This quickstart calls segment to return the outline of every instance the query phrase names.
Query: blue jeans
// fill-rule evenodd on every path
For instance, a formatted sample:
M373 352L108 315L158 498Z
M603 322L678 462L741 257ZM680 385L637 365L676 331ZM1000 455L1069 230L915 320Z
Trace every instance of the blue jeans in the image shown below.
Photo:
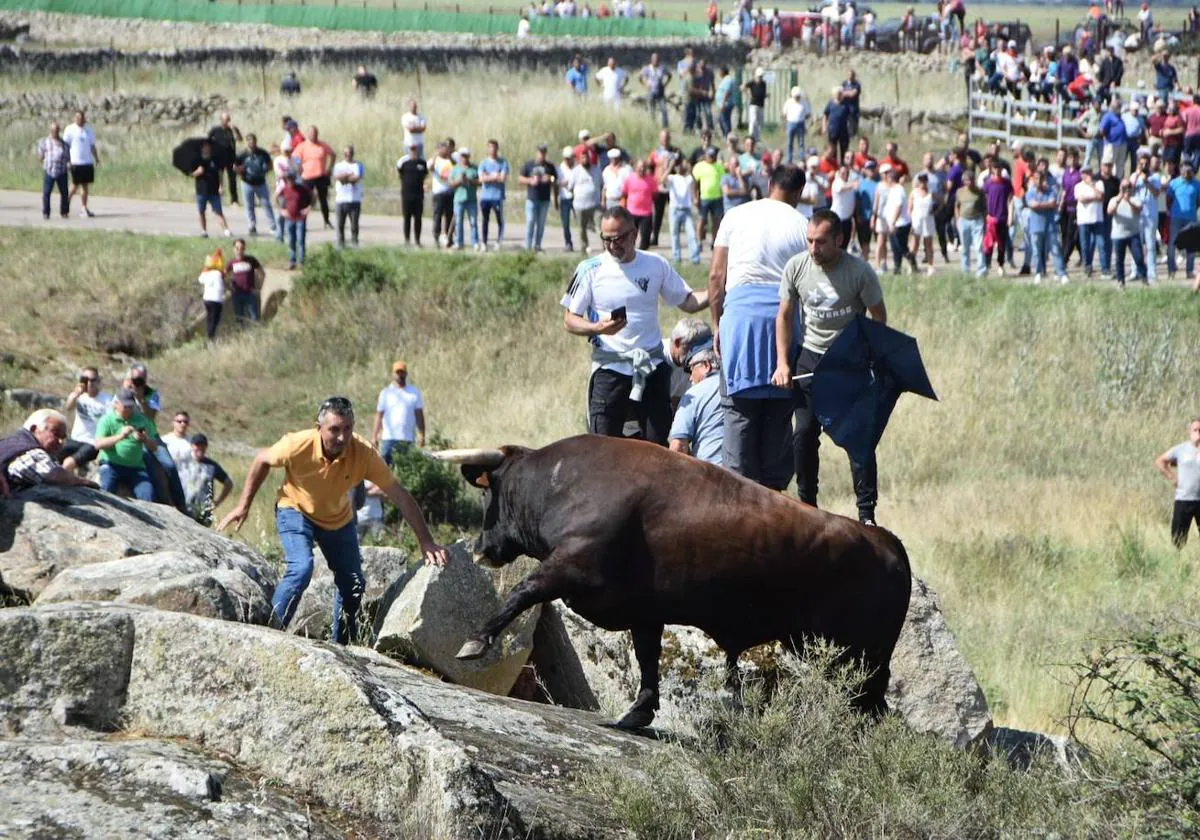
M1082 224L1078 226L1080 241L1081 260L1086 273L1090 275L1093 268L1093 259L1097 244L1102 244L1103 232L1103 222L1097 222L1088 224ZM1107 272L1108 267L1104 260L1101 252L1103 271Z
M1021 206L1018 211L1018 222L1022 233L1023 245L1023 256L1022 267L1028 269L1031 265L1033 253L1033 243L1030 228L1030 218L1033 212L1027 207Z
M573 207L573 199L560 196L559 203L560 219L563 230L565 246L567 250L573 250L573 243L570 226Z
M479 205L482 217L482 240L485 246L489 239L489 217L493 212L496 218L497 230L496 243L499 244L503 239L505 229L504 208L504 201L500 199L481 199Z
M667 103L665 96L652 96L648 97L648 104L652 119L656 111L659 115L662 128L669 128L668 110Z
M1169 236L1167 253L1168 261L1168 274L1172 275L1177 271L1176 254L1176 239L1179 231L1185 226L1196 220L1171 216L1169 220ZM1194 275L1195 252L1189 251L1186 258L1186 273L1189 278Z
M708 99L702 99L697 102L697 112L696 125L697 129L705 128L712 131L714 124L712 109L712 100Z
M1117 282L1123 286L1125 282L1125 260L1127 248L1131 253L1136 269L1136 279L1145 280L1147 275L1140 236L1136 235L1131 237L1113 240L1116 261L1115 265Z
M465 246L464 227L464 221L469 218L472 246L479 245L478 206L474 200L454 203L454 212L456 235L456 245L460 250Z
M273 232L277 231L277 226L271 201L269 189L265 183L257 185L250 185L242 182L241 189L249 230L252 234L256 232L256 202L261 204Z
M69 205L68 176L65 170L60 176L52 176L43 172L42 207L43 216L48 218L50 214L50 204L53 188L57 186L60 196L60 214L64 217L69 216Z
M690 208L680 208L670 210L670 229L672 240L672 249L673 259L677 262L681 261L680 228L685 229L688 241L690 261L694 264L700 263L700 245L696 233L695 222Z
M259 308L258 294L251 292L244 292L234 289L232 293L232 301L235 317L247 319L258 322L261 316Z
M1139 228L1147 269L1146 273L1148 282L1152 283L1156 281L1156 270L1155 266L1157 255L1157 220L1154 215L1148 217L1144 215L1139 220Z
M974 273L978 276L982 276L986 273L986 269L983 249L984 219L977 219L959 218L958 225L961 247L961 266L964 273L971 272L969 256L973 245L976 250L976 256Z
M413 442L397 439L382 439L380 442L380 455L387 464L391 466L393 462L392 456L394 452L403 452L408 450L414 445Z
M718 117L718 123L720 130L720 136L725 139L732 131L732 121L733 105L731 104L721 108Z
M353 519L344 526L335 530L321 529L297 510L281 507L276 510L277 528L286 560L286 570L274 593L271 626L284 630L289 624L312 577L314 541L319 546L333 575L336 589L333 605L332 638L335 643L345 645L355 637L357 618L365 585L356 527Z
M550 206L550 200L537 200L527 199L525 207L526 215L525 246L526 250L541 250L546 220Z
M806 139L806 128L803 122L793 123L789 122L786 129L787 145L787 153L786 162L790 164L794 159L793 144L796 143L799 147L801 159L805 159L806 151L805 143Z
M1053 263L1056 277L1064 276L1065 272L1057 228L1053 221L1048 221L1045 230L1030 233L1032 251L1036 258L1036 264L1035 273L1044 274L1046 270L1048 251Z
M99 474L99 481L102 491L115 494L121 481L127 483L136 498L141 501L154 502L154 490L153 483L149 474L145 469L122 466L105 462L101 464Z
M288 248L289 264L294 265L303 265L305 254L306 226L306 219L295 220L285 219L283 225Z

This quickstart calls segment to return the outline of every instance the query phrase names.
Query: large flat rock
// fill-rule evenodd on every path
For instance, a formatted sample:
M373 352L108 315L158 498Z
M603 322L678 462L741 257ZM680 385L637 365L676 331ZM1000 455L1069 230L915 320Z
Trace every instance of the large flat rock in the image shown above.
M435 680L367 649L343 649L264 628L133 606L93 603L0 610L0 659L7 662L19 654L20 668L0 671L0 716L8 732L41 733L60 725L68 708L71 723L109 729L115 722L143 738L178 738L224 755L237 764L325 807L380 823L384 837L489 838L610 838L617 832L604 805L581 790L580 780L591 768L619 766L653 748L653 742L603 727L598 715L494 696Z
M269 563L247 546L224 537L204 527L170 507L124 499L97 490L43 485L16 493L12 498L0 501L0 578L5 586L32 601L63 571L168 550L198 558L209 568L237 568L247 573L259 587L274 588L275 574Z

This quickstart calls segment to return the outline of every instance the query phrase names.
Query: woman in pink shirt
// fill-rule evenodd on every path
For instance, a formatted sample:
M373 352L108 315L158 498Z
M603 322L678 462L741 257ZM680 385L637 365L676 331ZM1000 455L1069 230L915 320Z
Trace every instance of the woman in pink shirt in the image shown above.
M658 189L658 183L653 174L653 168L649 161L643 159L636 162L634 174L627 178L623 187L624 205L634 218L639 234L638 249L647 250L650 246L651 224L653 215L654 197Z

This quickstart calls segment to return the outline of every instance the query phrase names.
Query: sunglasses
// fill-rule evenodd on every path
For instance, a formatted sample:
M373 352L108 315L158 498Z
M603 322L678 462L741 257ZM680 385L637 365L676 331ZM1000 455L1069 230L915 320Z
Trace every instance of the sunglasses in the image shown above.
M607 236L601 235L600 240L607 244L611 244L616 243L636 233L636 229L630 229L614 236Z

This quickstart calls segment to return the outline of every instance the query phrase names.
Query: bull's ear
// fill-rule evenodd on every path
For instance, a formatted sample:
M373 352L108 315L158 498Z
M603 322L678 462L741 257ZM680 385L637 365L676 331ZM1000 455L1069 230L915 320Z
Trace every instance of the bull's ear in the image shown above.
M490 470L477 465L464 464L461 468L462 475L468 483L480 489L488 489L490 486Z

